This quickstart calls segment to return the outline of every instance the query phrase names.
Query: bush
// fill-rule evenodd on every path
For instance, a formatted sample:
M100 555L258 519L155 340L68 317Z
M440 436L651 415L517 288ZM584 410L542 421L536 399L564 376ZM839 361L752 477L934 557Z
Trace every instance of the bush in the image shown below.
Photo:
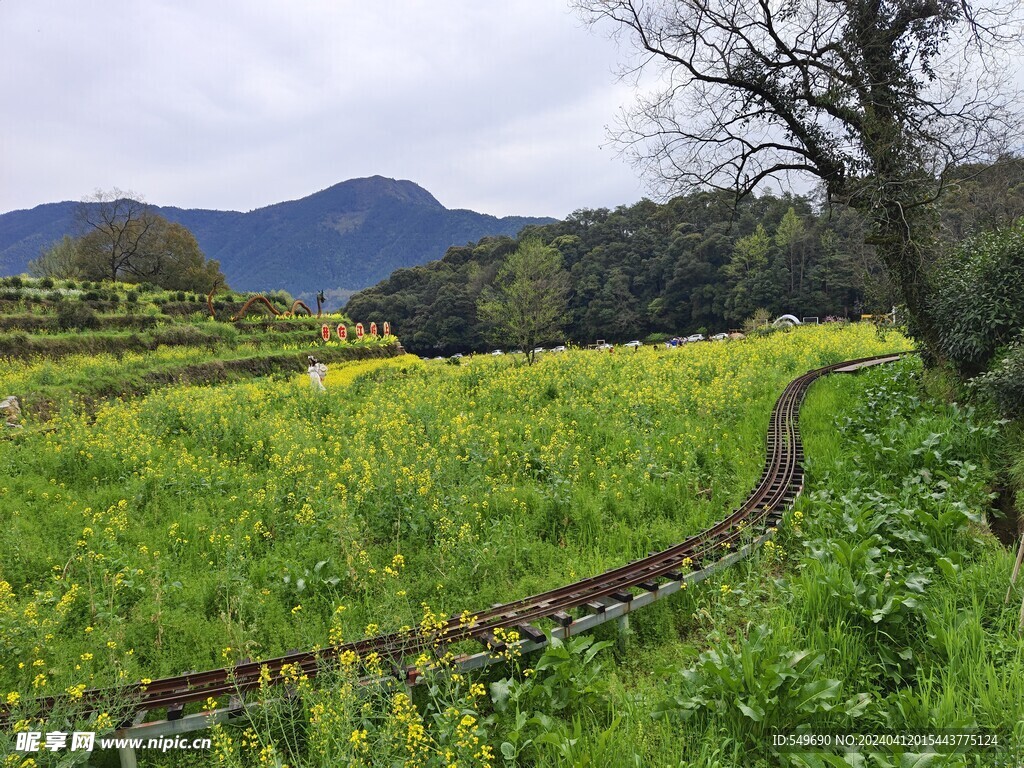
M61 302L57 308L57 318L58 326L61 330L80 329L91 329L98 326L98 319L96 313L82 302Z
M992 400L1003 414L1010 418L1024 418L1024 337L1021 337L1007 348L1005 352L994 362L988 371L975 379L973 383L981 392Z
M186 294L182 291L178 291L175 295L175 301L182 302L186 301Z
M134 304L138 302L139 295L136 291L132 290L127 293L126 298L126 302L130 304Z
M12 276L7 279L7 284L12 287L19 288L23 286L23 282L20 276Z
M972 377L985 370L999 349L1011 341L1024 325L1024 243L1024 218L1012 227L976 235L940 261L935 273L933 310L939 329L941 352L963 376Z
M50 289L54 287L54 283L53 279L49 277L44 277L40 282L40 287L44 289Z

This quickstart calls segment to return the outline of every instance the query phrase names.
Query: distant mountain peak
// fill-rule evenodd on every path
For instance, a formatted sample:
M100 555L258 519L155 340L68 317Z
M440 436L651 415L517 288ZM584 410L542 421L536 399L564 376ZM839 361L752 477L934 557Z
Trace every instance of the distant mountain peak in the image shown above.
M495 217L466 210L445 208L434 196L414 182L377 175L343 181L305 197L246 212L152 207L156 212L192 230L207 258L217 259L231 286L242 291L281 288L308 296L320 288L349 292L377 283L396 268L412 266L441 258L448 247L478 240L486 236L515 236L524 225L548 223L551 219L524 217ZM0 275L24 272L28 261L65 234L74 233L74 202L44 204L33 209L0 214Z
M319 204L326 203L344 210L365 210L384 200L394 200L402 203L427 206L433 208L444 209L443 205L425 189L410 180L399 180L376 175L370 177L356 178L340 182L302 199L304 201L315 201Z

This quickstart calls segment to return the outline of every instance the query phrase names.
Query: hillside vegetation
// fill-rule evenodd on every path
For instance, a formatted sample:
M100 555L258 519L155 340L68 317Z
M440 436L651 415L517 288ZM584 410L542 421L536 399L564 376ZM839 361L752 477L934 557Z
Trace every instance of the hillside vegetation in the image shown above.
M525 228L517 238L485 238L474 244L450 248L440 261L396 271L387 279L351 297L345 311L379 321L385 317L401 329L407 350L428 356L508 346L477 313L478 303L512 253L532 239L557 250L570 277L570 291L562 322L552 324L544 344L591 343L598 339L620 342L677 334L712 333L740 328L757 310L806 317L859 317L863 313L887 314L899 302L872 246L866 244L867 229L858 214L839 207L822 210L811 197L796 195L749 197L737 202L731 194L702 192L681 196L661 205L647 200L626 207L578 210L561 222ZM990 169L962 169L964 178L942 204L940 240L950 252L974 231L1012 223L1023 211L1020 162L1015 161Z

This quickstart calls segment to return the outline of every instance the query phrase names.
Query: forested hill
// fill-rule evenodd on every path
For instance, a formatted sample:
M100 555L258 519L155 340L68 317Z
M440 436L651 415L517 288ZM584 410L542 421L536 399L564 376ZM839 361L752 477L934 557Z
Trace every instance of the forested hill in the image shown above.
M296 295L308 295L323 288L329 297L372 285L394 270L439 258L449 246L475 241L484 236L514 236L523 226L552 220L523 217L498 218L466 210L448 210L428 192L413 182L376 177L349 180L298 200L283 202L246 213L152 206L156 213L191 230L207 258L218 259L231 287L240 290L285 289ZM65 201L0 215L0 274L16 274L26 270L28 261L65 234L75 234L75 203Z
M850 212L833 212L832 217L815 215L807 198L794 196L753 198L734 211L731 198L709 192L676 198L664 205L645 200L629 207L577 211L562 222L527 228L521 236L535 235L560 251L572 280L566 331L549 340L587 343L599 338L622 341L655 333L717 332L738 326L759 307L804 316L848 315L869 307L887 307L891 300L871 250L865 247L861 221ZM476 315L475 303L482 288L492 281L503 259L518 246L512 238L486 238L473 245L450 248L441 260L422 266L397 270L388 279L351 297L346 309L354 317L391 320L409 350L427 355L486 348L490 343Z
M663 205L646 200L627 207L577 211L564 221L526 228L519 237L534 235L559 250L572 279L565 333L553 334L548 342L641 339L652 333L718 332L739 327L757 308L800 316L856 316L863 312L887 312L896 301L871 247L865 244L864 223L854 212L839 208L818 212L807 197L766 195L746 200L735 210L732 195L707 192L678 197ZM345 310L353 317L391 321L410 351L430 355L488 348L494 344L477 318L475 300L519 241L508 238L486 238L473 245L450 248L441 261L397 271L386 280L352 296ZM1024 214L1024 164L1012 158L989 168L971 166L960 169L936 215L940 243L956 243L970 232L1007 223Z

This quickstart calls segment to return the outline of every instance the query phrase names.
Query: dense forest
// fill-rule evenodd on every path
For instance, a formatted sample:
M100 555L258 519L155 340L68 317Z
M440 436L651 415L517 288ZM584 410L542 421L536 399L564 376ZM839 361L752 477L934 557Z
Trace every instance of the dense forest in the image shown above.
M537 238L559 251L572 282L563 328L554 328L547 342L591 343L598 338L619 341L659 334L713 333L737 328L759 308L804 317L857 317L863 313L888 312L897 299L872 248L863 221L855 212L838 207L822 208L810 196L764 194L737 202L728 194L705 192L675 198L663 205L645 199L631 206L576 211L563 221L523 229L517 238L486 238L469 245L449 248L442 260L393 272L389 278L352 296L344 311L361 320L391 321L410 352L435 355L503 346L477 316L477 302L483 288L492 283L503 261L526 238ZM992 168L964 168L936 215L945 242L954 244L970 232L1009 223L1024 212L1024 173L1018 160L1011 160Z

